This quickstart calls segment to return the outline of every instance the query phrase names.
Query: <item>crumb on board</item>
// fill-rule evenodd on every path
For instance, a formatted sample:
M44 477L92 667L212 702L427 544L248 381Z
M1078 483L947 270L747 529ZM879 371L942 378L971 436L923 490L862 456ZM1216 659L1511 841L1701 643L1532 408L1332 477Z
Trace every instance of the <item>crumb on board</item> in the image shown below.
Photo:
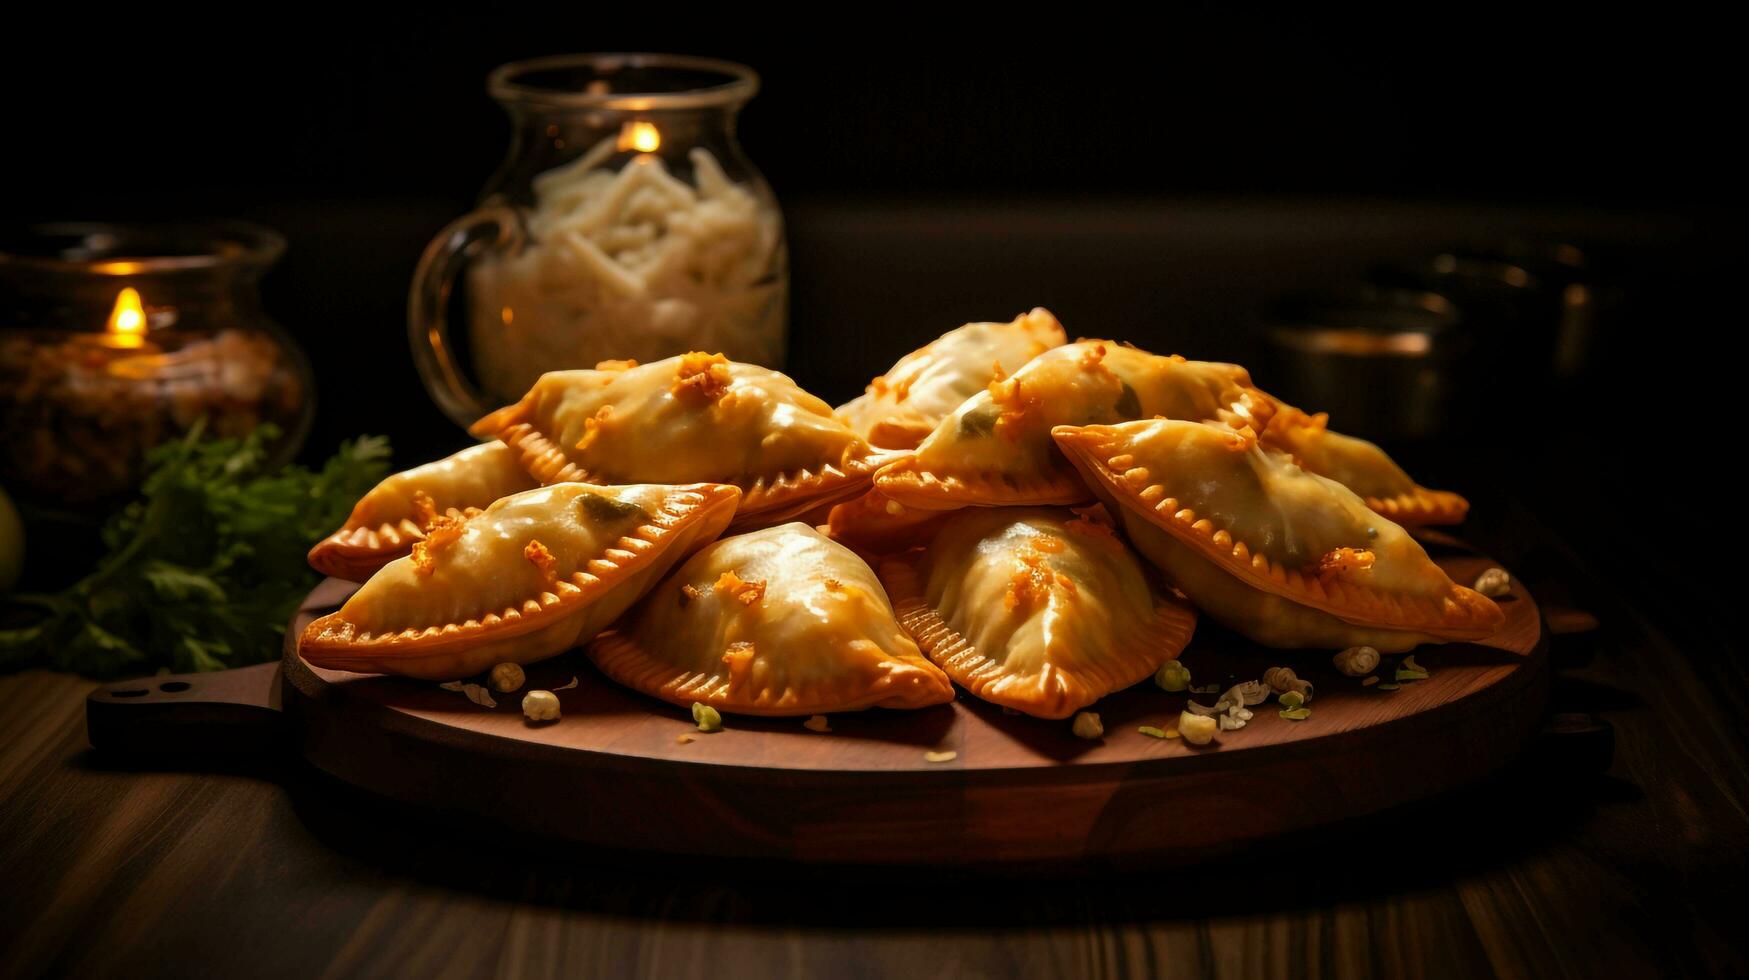
M1079 738L1089 740L1099 740L1104 734L1104 728L1099 714L1093 712L1083 711L1076 714L1072 723L1072 733Z

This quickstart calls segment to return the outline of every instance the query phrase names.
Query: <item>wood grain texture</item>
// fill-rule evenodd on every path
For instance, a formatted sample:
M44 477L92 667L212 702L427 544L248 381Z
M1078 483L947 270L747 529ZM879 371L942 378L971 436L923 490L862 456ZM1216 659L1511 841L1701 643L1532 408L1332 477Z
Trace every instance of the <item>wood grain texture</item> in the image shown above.
M34 670L0 680L0 975L265 976L963 977L1620 977L1735 976L1749 971L1741 882L1749 863L1749 761L1739 717L1719 712L1719 678L1741 672L1709 644L1689 644L1634 589L1581 575L1533 524L1508 524L1509 556L1540 597L1579 601L1603 617L1606 636L1588 665L1564 669L1552 692L1557 709L1595 712L1615 726L1619 751L1607 774L1576 770L1549 745L1485 782L1422 805L1285 841L1278 850L1164 874L1004 878L946 872L898 875L860 868L800 875L760 863L657 861L554 844L417 813L352 791L290 758L265 758L191 774L122 767L86 749L81 705L92 683Z

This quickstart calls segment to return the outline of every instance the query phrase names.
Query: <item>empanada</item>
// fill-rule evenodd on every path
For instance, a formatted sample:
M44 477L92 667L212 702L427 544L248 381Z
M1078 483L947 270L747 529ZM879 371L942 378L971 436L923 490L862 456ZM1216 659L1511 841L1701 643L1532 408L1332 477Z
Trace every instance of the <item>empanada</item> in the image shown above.
M884 466L874 480L880 492L906 506L940 510L979 505L1069 504L1088 499L1088 491L1049 437L1053 426L1112 422L1157 416L1184 419L1219 419L1261 427L1273 407L1267 396L1253 387L1244 367L1157 355L1108 341L1084 340L1039 354L1011 377L992 383L948 415L911 455Z
M881 572L900 619L931 660L979 698L1038 717L1065 718L1109 693L1145 679L1181 652L1194 630L1196 616L1190 606L1156 586L1138 557L1106 526L1059 508L991 508L957 515L924 551L883 562Z
M913 449L956 407L997 379L1010 375L1039 353L1068 342L1062 326L1048 310L1037 308L1007 323L987 322L969 323L944 334L927 345L904 356L888 372L874 380L862 395L838 408L838 414L875 446L896 449Z
M544 483L564 480L594 483L728 483L743 489L736 529L767 525L861 492L885 458L833 414L831 407L778 372L708 354L692 353L644 365L552 372L543 376L520 402L487 415L471 428L476 437L499 439L517 451L525 469Z
M1486 638L1502 624L1504 615L1490 599L1452 582L1401 527L1368 509L1361 498L1339 483L1303 470L1287 454L1262 448L1252 431L1215 423L1151 420L1107 426L1058 427L1054 438L1121 523L1131 542L1203 611L1256 641L1274 647L1343 647L1362 643L1392 653L1429 641Z
M954 693L947 676L924 657L895 619L890 602L873 572L860 558L802 523L791 523L717 541L694 556L660 584L615 630L601 634L589 646L589 656L607 676L640 692L681 705L702 702L725 712L777 716L847 711L871 707L918 708L952 701Z
M502 443L494 442L471 447L443 459L391 475L359 499L345 525L314 546L308 556L309 565L325 574L361 582L391 560L406 554L438 516L453 521L473 516L498 499L540 485L517 462L516 453Z
M1312 415L1277 401L1275 414L1261 434L1264 445L1291 453L1306 470L1339 482L1361 496L1371 510L1404 525L1436 525L1461 523L1468 511L1469 504L1460 494L1421 487L1379 447L1370 442L1329 430L1325 412Z
M391 562L370 578L338 611L311 622L300 639L299 652L309 663L327 668L447 680L477 673L503 661L527 663L547 658L592 637L630 606L673 565L722 532L729 523L741 491L722 484L609 486L562 483L501 498L476 517L436 528L408 556Z

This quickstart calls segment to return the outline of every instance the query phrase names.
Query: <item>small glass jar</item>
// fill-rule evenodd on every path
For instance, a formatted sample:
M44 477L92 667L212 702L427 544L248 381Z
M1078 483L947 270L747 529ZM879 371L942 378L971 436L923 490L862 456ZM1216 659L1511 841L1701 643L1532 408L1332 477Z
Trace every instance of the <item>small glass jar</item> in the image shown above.
M1420 440L1448 433L1457 421L1453 375L1467 345L1459 312L1448 298L1431 292L1385 288L1368 285L1296 295L1277 301L1267 331L1270 371L1264 384L1307 411L1328 412L1333 425L1352 435L1384 441Z
M487 90L510 114L513 131L507 158L485 187L479 208L447 226L427 248L414 279L409 302L409 333L416 363L433 400L458 424L467 425L490 409L519 398L543 372L627 359L645 362L693 350L724 353L732 359L781 368L785 352L788 273L782 218L772 193L735 138L736 115L757 90L757 76L744 65L678 55L565 55L509 64L490 73ZM450 329L450 294L460 282L467 328Z
M0 483L28 498L75 505L105 501L138 487L147 451L204 424L207 436L243 436L264 422L279 426L276 460L288 460L302 444L313 414L311 372L304 354L260 309L258 280L284 250L283 238L268 229L237 223L165 225L62 224L33 227L0 242Z

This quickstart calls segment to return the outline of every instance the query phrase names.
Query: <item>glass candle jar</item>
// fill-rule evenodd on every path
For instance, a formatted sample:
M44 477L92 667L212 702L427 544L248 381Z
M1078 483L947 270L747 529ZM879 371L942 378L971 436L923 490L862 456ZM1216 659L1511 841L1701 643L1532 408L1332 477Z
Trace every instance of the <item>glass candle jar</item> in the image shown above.
M0 484L27 497L75 505L104 500L137 487L147 451L202 424L212 436L242 436L265 421L281 428L276 454L282 461L296 454L314 413L310 368L302 352L260 309L258 280L284 250L283 238L250 224L152 225L67 224L39 226L0 241Z
M512 117L512 139L506 159L484 190L479 208L449 225L426 249L408 301L410 341L421 376L438 406L460 425L520 396L545 371L592 366L603 360L653 360L693 350L725 353L729 358L781 368L785 350L788 274L782 218L772 193L735 138L736 115L757 90L757 75L737 63L668 55L570 55L508 64L489 75L488 91ZM460 283L466 330L450 329L450 293Z

